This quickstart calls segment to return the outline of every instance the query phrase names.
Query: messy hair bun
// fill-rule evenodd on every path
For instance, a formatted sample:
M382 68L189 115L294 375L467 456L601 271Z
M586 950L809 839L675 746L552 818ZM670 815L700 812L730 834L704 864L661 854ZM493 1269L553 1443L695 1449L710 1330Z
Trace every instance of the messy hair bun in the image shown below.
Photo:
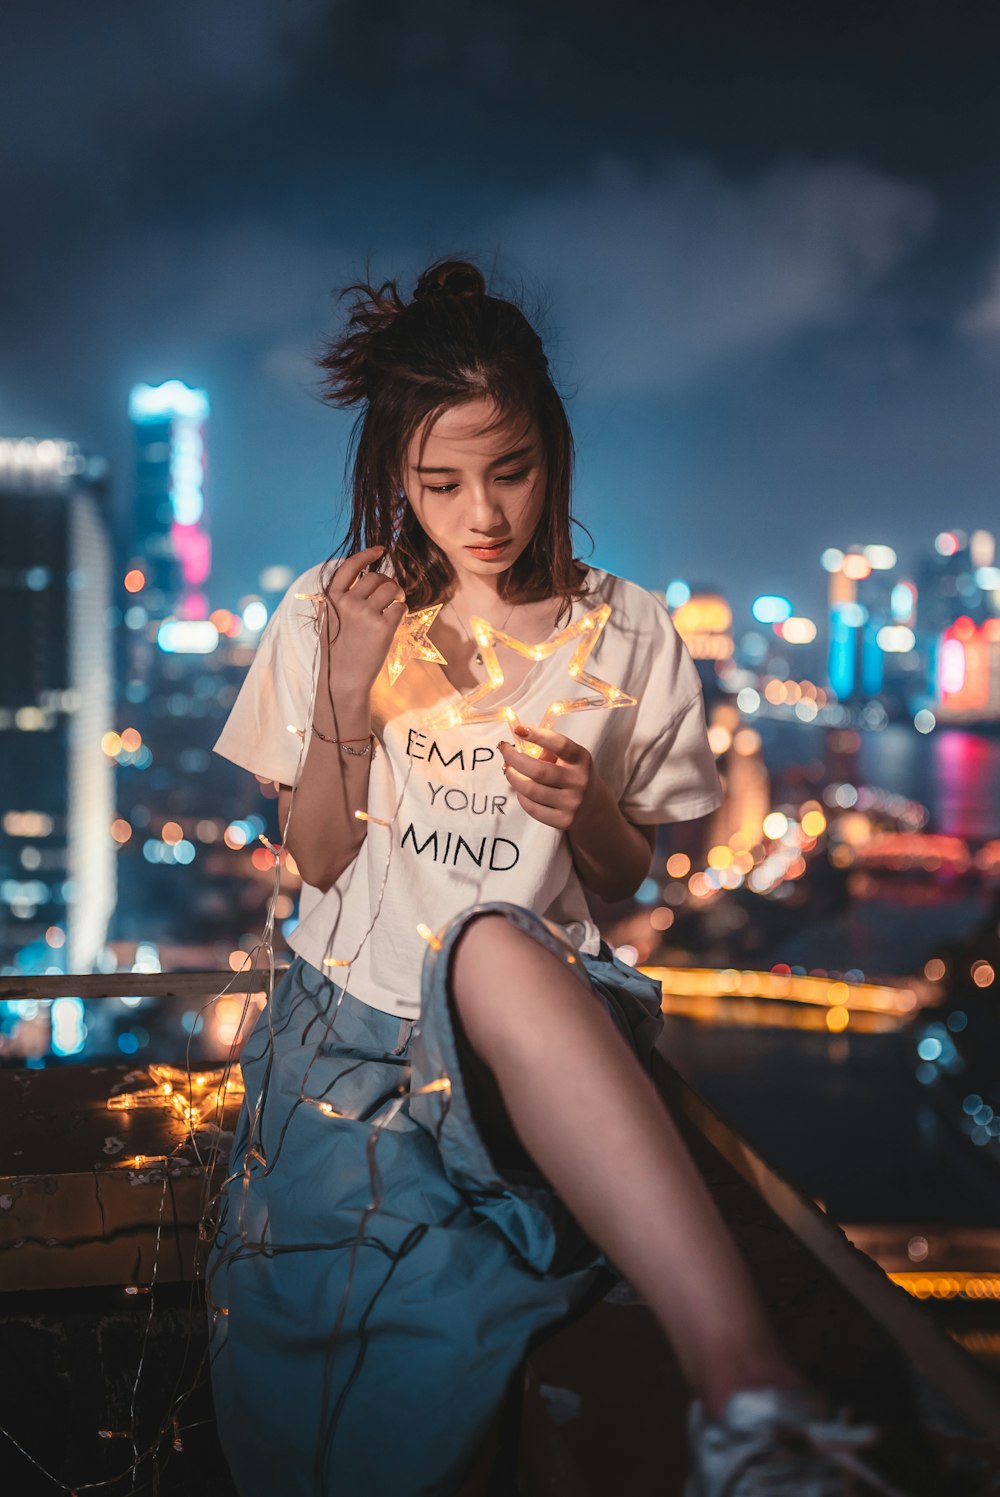
M431 266L419 277L413 295L414 302L437 295L451 295L486 296L486 282L480 270L469 262L445 259Z
M316 362L323 376L320 398L337 408L360 408L351 443L352 518L342 545L348 553L377 543L384 546L411 608L423 607L447 594L454 577L451 564L418 523L405 494L405 457L414 434L446 409L484 398L496 407L496 420L534 421L546 456L547 502L532 542L499 582L500 595L523 601L562 592L567 601L580 592L585 569L573 559L570 535L570 496L573 444L563 404L555 388L541 339L522 309L511 300L490 295L482 271L470 261L444 257L423 271L408 302L395 281L353 283L338 298L351 298L345 326L327 340Z
M376 286L363 282L352 284L339 293L338 301L353 296L345 331L329 340L317 363L324 372L323 398L332 405L348 408L373 401L383 383L407 383L413 362L434 363L433 327L448 321L447 304L457 299L486 299L486 283L479 268L468 262L445 258L431 265L418 278L411 302L404 301L394 280ZM534 334L542 358L540 340Z

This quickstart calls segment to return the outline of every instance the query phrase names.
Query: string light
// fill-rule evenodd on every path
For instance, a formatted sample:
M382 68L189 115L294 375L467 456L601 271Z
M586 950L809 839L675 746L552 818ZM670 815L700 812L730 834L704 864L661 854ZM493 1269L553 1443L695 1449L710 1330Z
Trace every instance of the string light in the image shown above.
M429 926L422 922L419 922L416 928L419 934L433 950L437 951L441 949L442 944L440 940Z
M299 1099L305 1103L314 1107L319 1111L326 1116L342 1117L345 1115L333 1108L332 1105L324 1100L314 1098L307 1096L303 1096Z
M120 1111L164 1107L173 1112L190 1128L198 1128L227 1101L240 1099L244 1093L242 1078L229 1075L224 1068L200 1073L186 1072L181 1068L155 1063L148 1066L148 1074L154 1085L137 1090L110 1096L106 1102L107 1110ZM150 1162L143 1156L137 1156L144 1163ZM198 1095L189 1098L192 1091Z
M408 1090L408 1095L415 1096L429 1093L444 1092L451 1093L451 1080L447 1077L440 1077L416 1089Z
M503 681L494 645L502 642L534 661L544 660L561 647L576 641L566 672L577 686L587 688L589 695L552 703L543 718L544 727L563 712L636 705L636 699L611 684L587 673L585 665L612 611L605 604L544 645L527 645L497 630L475 635L486 660L499 672L499 680L488 681L483 697ZM223 1070L196 1074L190 1068L148 1067L152 1085L108 1099L108 1108L124 1110L152 1105L168 1109L192 1128L231 1096L244 1096L242 1082L232 1082L228 1075L236 1052L235 1042ZM233 1240L239 1251L264 1245L247 1242L245 1215L251 1181L275 1168L288 1122L299 1102L308 1104L325 1117L343 1117L330 1102L302 1094L291 1107L277 1143L265 1159L259 1143L259 1130L271 1069L266 1068L262 1090L249 1107L247 1139L238 1171L207 1201L199 1225L198 1242L212 1242L216 1235L215 1206L226 1186L241 1181L241 1195L225 1199L234 1216ZM353 1285L357 1250L369 1232L369 1223L382 1204L381 1178L375 1162L378 1139L410 1095L451 1094L452 1081L441 1075L419 1087L401 1086L398 1096L369 1125L367 1149L372 1195L359 1223L346 1272L340 1307L330 1335L333 1342L339 1336ZM391 686L412 657L448 664L425 637L438 608L403 617L386 664ZM274 1032L270 1000L275 984L273 928L282 853L262 834L259 840L275 859L275 890L270 902L260 947L267 957L266 1014L268 1043L273 1054ZM491 713L467 711L476 705L466 698L458 721L504 720L512 727L519 719L510 706ZM229 1306L214 1302L211 1281L225 1259L224 1251L205 1278L205 1296L213 1322L229 1317ZM155 1452L161 1439L172 1432L174 1451L183 1450L179 1419L171 1409L148 1453ZM320 1054L346 989L342 986L323 1022L324 1028L306 1072ZM212 1135L207 1157L197 1156L205 1172L206 1191L221 1146L218 1128ZM392 851L391 842L372 920L361 944L367 939L379 915ZM137 1156L123 1163L135 1168L168 1163L168 1156ZM416 1238L387 1253L388 1273L415 1244ZM443 942L423 923L418 933L437 952ZM323 969L347 969L357 957L350 960L324 957ZM384 820L359 810L356 819L391 828L394 819ZM135 1438L131 1432L101 1431L102 1439ZM305 730L289 725L300 741L300 765L306 742ZM286 833L295 791L294 779L282 835ZM247 956L254 975L257 971L257 948ZM316 674L314 670L308 723L315 703ZM133 1285L131 1291L151 1294L151 1287ZM320 600L321 594L296 594L297 598ZM541 753L536 745L522 745L523 751ZM577 962L575 955L563 953L568 964ZM172 1401L177 1410L184 1394ZM327 1432L332 1438L335 1415ZM137 1451L132 1471L140 1464ZM157 1235L157 1263L161 1243Z
M580 710L603 710L637 705L637 699L622 689L587 672L584 667L612 614L611 604L605 603L591 610L544 643L538 644L524 642L492 625L488 620L474 616L469 621L487 672L487 680L479 684L454 704L427 720L426 727L437 728L504 720L512 726L519 720L513 708L505 706L481 709L479 704L502 687L506 678L496 652L496 644L502 644L523 657L536 662L545 659L576 640L574 650L566 666L567 674L576 682L590 688L591 696L555 700L546 708L541 720L542 728L548 727L557 716ZM521 750L539 758L542 751L539 744L521 744Z
M225 1067L196 1074L190 1067L190 1034L185 1068L152 1063L146 1072L154 1085L107 1098L109 1110L130 1110L138 1106L165 1106L174 1112L183 1107L186 1120L196 1115L201 1122L206 1112L244 1094L242 1079L230 1075L233 1050ZM128 1297L149 1296L150 1303L145 1322L139 1361L131 1392L129 1430L102 1428L95 1432L99 1440L131 1440L134 1455L128 1468L110 1479L86 1483L86 1490L93 1491L116 1485L128 1475L134 1479L142 1461L156 1457L169 1420L173 1434L172 1449L179 1453L183 1450L180 1422L171 1410L160 1425L150 1445L140 1454L136 1440L136 1407L154 1309L154 1292L160 1261L170 1156L138 1154L115 1162L112 1168L139 1169L162 1165L160 1202L149 1285L126 1285L123 1290ZM3 1433L37 1471L71 1497L79 1497L79 1489L66 1486L4 1428ZM224 1134L216 1127L208 1159L202 1158L189 1123L189 1135L208 1187ZM212 1240L207 1225L215 1201L209 1201L198 1223L198 1242ZM194 1390L194 1384L185 1392L176 1391L171 1408L179 1408ZM178 1093L177 1087L182 1087L193 1097L197 1092L197 1106ZM273 947L269 952L269 977L273 988ZM228 1315L228 1310L214 1307L214 1315ZM270 938L270 922L266 927L265 940ZM223 997L229 985L216 997Z
M385 828L391 828L392 824L390 820L385 819L374 816L363 810L359 809L354 812L355 818L362 821L372 823Z

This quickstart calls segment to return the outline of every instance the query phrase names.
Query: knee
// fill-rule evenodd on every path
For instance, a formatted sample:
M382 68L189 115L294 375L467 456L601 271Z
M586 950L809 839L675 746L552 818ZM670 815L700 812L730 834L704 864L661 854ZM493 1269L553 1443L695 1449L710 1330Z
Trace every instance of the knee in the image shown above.
M530 938L514 927L504 914L497 912L484 912L469 920L457 937L451 957L450 986L453 997L462 1009L475 1000L475 995L488 989L500 980L513 946Z
M447 986L451 1002L474 1044L499 1037L522 1022L525 1003L532 994L536 1005L546 986L543 980L546 963L552 960L534 935L502 910L486 909L465 920L449 954Z

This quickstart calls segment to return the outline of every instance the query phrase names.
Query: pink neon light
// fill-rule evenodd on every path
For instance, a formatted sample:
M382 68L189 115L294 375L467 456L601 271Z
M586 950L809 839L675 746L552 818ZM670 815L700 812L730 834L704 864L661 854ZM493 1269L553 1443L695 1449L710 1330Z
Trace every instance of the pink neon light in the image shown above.
M180 562L184 581L190 586L198 586L209 578L211 563L211 543L208 534L197 525L185 525L174 523L171 527L171 537L175 555Z
M186 594L180 605L180 616L187 620L203 620L207 618L209 613L209 605L207 597L199 591L193 591Z
M942 696L946 697L958 694L961 690L965 680L965 651L961 640L952 637L943 639L940 650L939 684Z

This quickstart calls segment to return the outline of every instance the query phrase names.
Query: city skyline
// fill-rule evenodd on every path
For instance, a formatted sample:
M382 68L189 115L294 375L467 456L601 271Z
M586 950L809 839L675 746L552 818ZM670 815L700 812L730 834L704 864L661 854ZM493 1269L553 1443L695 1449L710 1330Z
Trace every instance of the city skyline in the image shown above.
M0 684L0 1087L9 1140L0 1195L12 1375L1 1423L16 1491L237 1489L233 1483L379 1481L378 1378L434 1374L415 1449L476 1489L677 1490L697 1477L699 1443L724 1465L723 1433L683 1409L787 1354L838 1412L774 1476L848 1452L901 1490L988 1487L1000 1365L1000 502L1000 204L991 142L1000 135L1000 28L994 3L815 8L784 0L667 7L647 0L424 0L146 0L13 2L0 13L0 202L0 615L8 665ZM467 257L539 327L576 441L574 554L600 572L553 625L535 607L493 623L410 592L384 655L361 650L382 594L369 578L326 653L318 562L342 553L354 412L324 404L322 358L353 283L395 280L406 297L428 263ZM462 1313L495 1279L519 1323L482 1350ZM762 1299L758 1310L685 1178L684 1143ZM620 1273L558 1323L584 1278L569 1216ZM633 1108L619 1028L674 1119ZM487 922L479 955L454 961L456 926L478 907L512 916ZM644 1239L620 1231L630 1212L665 1237L655 1286ZM439 1392L490 1363L449 1426ZM493 1433L468 1467L489 1395L507 1380ZM525 1341L552 1277L551 1334ZM576 978L610 1015L600 1045Z
M140 963L164 941L177 962L201 947L210 965L228 937L230 966L257 943L248 925L272 870L272 853L257 841L268 830L275 788L236 775L210 752L277 601L294 583L290 569L274 565L258 579L266 599L246 595L223 608L211 582L212 511L202 489L212 454L209 395L174 380L161 387L137 386L129 393L135 448L130 526L110 534L106 460L60 442L0 439L0 485L10 566L1 580L14 658L23 663L0 706L0 736L16 801L3 816L3 897L12 918L2 928L4 970L115 969L132 941ZM924 736L949 725L978 729L1000 722L1000 584L992 532L939 533L920 561L917 586L901 577L893 550L879 544L854 553L827 546L819 557L829 588L824 613L815 621L794 614L787 597L757 595L750 628L735 618L723 594L693 590L675 579L662 596L703 680L712 753L727 767L726 835L710 831L706 868L691 873L692 899L743 884L765 896L798 861L793 799L768 811L761 733L750 725L778 720L829 735L824 750L837 757L838 730L881 730L891 724ZM100 496L85 546L61 539L91 489ZM286 937L295 924L294 896L286 893L280 919ZM126 860L115 905L113 865ZM803 827L820 808L815 799L804 802ZM82 1020L81 1000L59 1000ZM178 865L192 869L185 881L166 871ZM792 828L790 848L775 851Z
M411 279L425 261L448 250L472 253L542 316L579 445L577 512L595 535L594 562L656 588L681 575L697 586L726 586L737 611L796 576L795 611L816 615L825 585L815 560L824 545L890 544L908 566L913 534L991 526L1000 460L1000 219L984 140L1000 121L990 65L996 48L971 7L957 23L890 7L863 21L797 17L790 7L724 8L717 19L661 16L642 5L576 7L572 31L557 7L511 3L478 20L443 2L428 29L395 2L372 17L359 5L306 0L276 8L262 1L205 15L150 7L97 29L59 2L44 46L28 13L6 15L0 74L20 151L0 171L6 202L21 228L0 247L0 279L10 293L0 365L0 431L66 437L110 458L117 506L126 505L131 458L126 398L133 385L180 378L212 395L215 580L230 595L273 561L300 571L334 549L349 417L319 403L313 358L336 317L331 292L365 271ZM56 130L44 97L73 115L74 131Z

